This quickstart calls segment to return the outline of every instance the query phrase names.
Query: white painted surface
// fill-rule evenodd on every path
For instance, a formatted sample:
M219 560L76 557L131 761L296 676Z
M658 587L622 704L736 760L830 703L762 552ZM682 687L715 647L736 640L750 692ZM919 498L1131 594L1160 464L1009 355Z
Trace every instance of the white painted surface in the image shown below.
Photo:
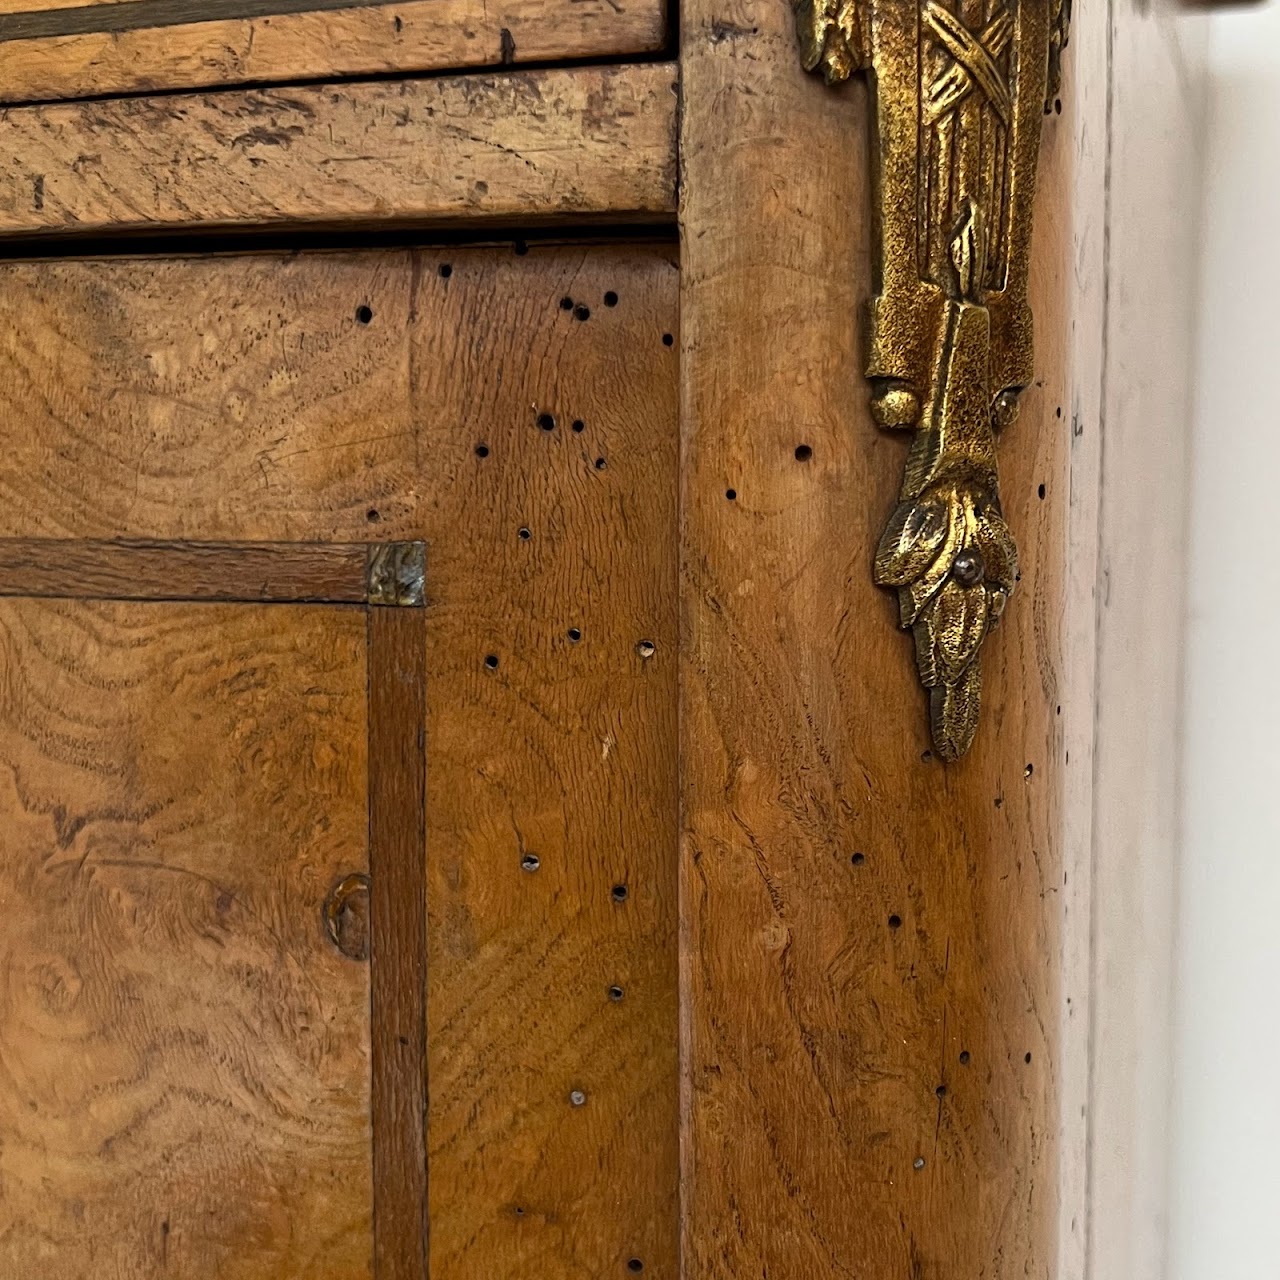
M1063 120L1074 143L1074 166L1070 188L1073 278L1070 300L1070 406L1065 428L1070 430L1069 542L1064 642L1063 731L1066 756L1061 904L1063 927L1061 1019L1059 1156L1061 1162L1057 1270L1052 1274L1060 1280L1082 1280L1085 1274L1089 1219L1088 1121L1090 1094L1090 1018L1092 979L1093 775L1097 641L1096 612L1098 571L1102 377L1106 307L1106 194L1111 17L1108 4L1077 4L1064 73Z
M1178 916L1169 1280L1280 1280L1280 498L1276 487L1280 469L1280 4L1254 10L1226 10L1212 18L1207 149L1202 245L1189 559L1181 857Z
M1170 0L1110 0L1110 68L1105 321L1100 420L1083 420L1073 444L1072 547L1083 568L1093 572L1097 595L1085 619L1095 624L1096 670L1091 698L1082 699L1094 716L1091 820L1092 900L1088 1131L1088 1214L1084 1274L1087 1280L1165 1280L1176 874L1188 481L1195 354L1204 125L1205 21ZM1075 496L1088 493L1091 467L1100 474L1095 557L1087 562L1089 504ZM1068 804L1079 810L1076 780L1069 771ZM1091 460L1089 432L1097 434L1097 462ZM1063 1269L1059 1280L1079 1280L1082 1272ZM1081 612L1081 593L1073 593L1072 611Z

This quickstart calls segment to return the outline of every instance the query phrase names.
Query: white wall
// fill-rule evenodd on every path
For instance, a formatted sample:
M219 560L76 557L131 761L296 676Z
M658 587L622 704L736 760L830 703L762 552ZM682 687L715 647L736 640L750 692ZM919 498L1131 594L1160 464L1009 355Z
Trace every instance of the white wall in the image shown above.
M1212 18L1200 299L1186 299L1200 314L1192 474L1183 753L1182 837L1176 955L1175 1038L1168 1280L1280 1280L1280 491L1280 3L1257 10L1224 10ZM1189 174L1186 199L1198 198Z

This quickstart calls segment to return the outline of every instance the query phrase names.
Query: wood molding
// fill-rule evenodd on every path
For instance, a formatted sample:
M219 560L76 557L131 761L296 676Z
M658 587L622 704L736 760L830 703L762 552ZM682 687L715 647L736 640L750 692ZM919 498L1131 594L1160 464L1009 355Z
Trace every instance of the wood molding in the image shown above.
M1105 352L1100 435L1093 464L1098 492L1096 600L1097 668L1091 703L1094 709L1091 1060L1087 1271L1089 1279L1161 1280L1169 1273L1170 1105L1174 1082L1173 992L1178 982L1176 946L1180 843L1185 784L1180 772L1184 725L1183 651L1189 565L1187 560L1197 325L1202 246L1201 209L1186 193L1206 170L1208 30L1185 11L1124 0L1108 7L1110 67Z
M359 227L507 221L534 224L555 219L653 221L671 218L675 211L676 70L668 64L639 64L210 94L162 96L12 108L0 113L0 146L11 159L0 182L0 236L211 230L250 227Z
M40 538L0 538L0 596L91 599L219 601L253 603L366 603L369 549L362 544L206 543L157 540L73 540Z
M518 0L493 5L480 0L414 0L357 4L347 0L222 0L137 0L128 4L103 3L0 10L0 101L8 103L226 85L502 66L522 62L622 56L659 51L666 37L666 11L660 0Z
M369 613L369 751L372 1080L375 1273L379 1280L427 1280L427 1126L426 754L425 736L427 627L425 611L419 608L370 608Z

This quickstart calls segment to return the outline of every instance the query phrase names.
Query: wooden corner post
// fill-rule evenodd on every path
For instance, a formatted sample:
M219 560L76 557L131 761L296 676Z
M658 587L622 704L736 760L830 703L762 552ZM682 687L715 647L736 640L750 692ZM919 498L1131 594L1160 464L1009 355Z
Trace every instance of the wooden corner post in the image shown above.
M784 0L691 0L682 7L683 672L682 679L683 1248L686 1280L944 1280L1055 1276L1058 1230L1064 739L1062 650L1070 432L1071 135L1055 83L1067 15L1049 0L874 0L810 4L797 19Z

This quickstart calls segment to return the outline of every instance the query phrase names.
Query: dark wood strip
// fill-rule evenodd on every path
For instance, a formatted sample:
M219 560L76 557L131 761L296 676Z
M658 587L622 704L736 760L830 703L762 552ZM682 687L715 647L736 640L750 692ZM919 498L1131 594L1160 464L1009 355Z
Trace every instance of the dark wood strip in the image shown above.
M131 540L113 541L78 541L51 539L0 539L0 596L15 596L141 600L184 600L236 602L365 603L368 548L362 544L206 543Z
M378 1280L425 1280L427 1273L427 1176L426 1151L427 1083L426 1029L425 700L425 611L415 607L369 609L369 754L372 1005L372 1075L375 1275Z
M391 5L396 0L133 0L129 3L114 3L0 14L0 42L44 37L122 32L221 20L238 20L297 13L319 12Z

